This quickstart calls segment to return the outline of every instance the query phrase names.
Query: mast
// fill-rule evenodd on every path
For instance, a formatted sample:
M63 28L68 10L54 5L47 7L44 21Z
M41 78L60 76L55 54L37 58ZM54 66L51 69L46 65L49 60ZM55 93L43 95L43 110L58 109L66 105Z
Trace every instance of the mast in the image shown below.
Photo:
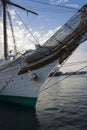
M5 0L1 1L3 2L3 33L4 47L4 58L6 61L8 53L7 51L8 51L7 38L7 30L6 17L6 1Z
M6 11L7 5L8 4L9 4L19 8L30 13L34 14L35 15L39 15L37 13L31 10L25 8L19 5L12 2L9 1L11 0L2 0L3 8L3 33L4 47L4 59L6 60L8 56L8 49L7 36L7 24L6 17L6 13L7 9Z

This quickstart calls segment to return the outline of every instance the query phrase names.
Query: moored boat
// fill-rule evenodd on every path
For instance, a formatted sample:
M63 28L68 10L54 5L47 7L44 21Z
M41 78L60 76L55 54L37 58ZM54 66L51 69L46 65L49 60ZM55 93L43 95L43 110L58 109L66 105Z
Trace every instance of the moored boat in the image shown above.
M50 38L41 46L36 46L38 47L34 50L30 51L29 50L25 52L25 53L18 57L16 57L11 60L8 59L7 41L6 26L6 5L8 4L19 7L30 12L31 13L36 14L38 14L34 12L24 8L7 0L2 0L3 10L4 16L3 14L4 36L4 53L5 61L2 61L1 65L0 66L0 101L4 101L13 103L35 107L36 102L39 94L39 91L41 87L45 82L49 74L56 65L57 64L61 64L65 59L69 57L72 53L80 44L86 40L87 40L87 4L82 7L70 20L66 23Z

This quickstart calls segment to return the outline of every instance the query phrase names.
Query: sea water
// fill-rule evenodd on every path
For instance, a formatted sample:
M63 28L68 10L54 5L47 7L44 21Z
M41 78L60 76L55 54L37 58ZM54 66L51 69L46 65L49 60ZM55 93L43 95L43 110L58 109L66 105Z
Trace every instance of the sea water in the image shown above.
M35 109L31 109L27 107L15 106L16 105L6 104L0 103L0 130L87 130L87 75L74 75L67 78L63 77L65 76L55 77L51 77L49 80L48 84L46 84L45 88L41 91Z
M48 89L43 89L43 90L40 95L38 100L37 107L37 116L39 120L40 128L42 130L87 130L87 76L85 75L73 75L73 76L66 78L63 76L57 77L53 77L48 83L50 87L48 87ZM47 86L45 87L47 88Z

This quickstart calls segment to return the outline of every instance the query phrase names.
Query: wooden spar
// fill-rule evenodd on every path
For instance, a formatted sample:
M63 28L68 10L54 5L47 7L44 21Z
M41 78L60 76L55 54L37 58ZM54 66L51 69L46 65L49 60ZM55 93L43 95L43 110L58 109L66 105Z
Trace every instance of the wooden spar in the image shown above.
M26 11L36 15L38 15L36 12L32 11L21 6L12 2L8 1L7 2L7 3L14 6Z

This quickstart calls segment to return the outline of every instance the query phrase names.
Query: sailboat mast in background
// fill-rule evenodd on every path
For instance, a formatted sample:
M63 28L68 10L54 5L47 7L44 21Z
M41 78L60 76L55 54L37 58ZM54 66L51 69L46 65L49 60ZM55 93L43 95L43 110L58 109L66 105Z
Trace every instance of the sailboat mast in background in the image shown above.
M6 61L8 54L8 50L7 37L7 30L6 17L6 8L7 4L6 1L8 0L4 0L2 1L3 7L3 33L4 47L4 58Z

